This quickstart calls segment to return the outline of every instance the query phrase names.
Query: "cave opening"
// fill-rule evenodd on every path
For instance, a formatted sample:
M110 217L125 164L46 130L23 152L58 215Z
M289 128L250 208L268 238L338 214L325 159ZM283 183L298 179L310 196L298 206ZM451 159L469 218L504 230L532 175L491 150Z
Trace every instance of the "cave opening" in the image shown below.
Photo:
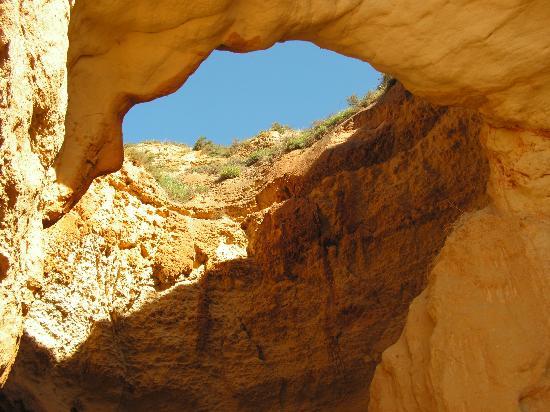
M297 129L305 129L315 121L325 118L345 108L349 95L362 96L379 84L380 74L366 62L323 49L311 43L302 41L290 41L276 44L268 49L246 53L234 53L227 51L215 50L198 68L176 92L149 102L135 105L124 117L123 134L125 143L136 143L146 140L171 141L192 146L199 136L205 136L215 143L224 145L253 136L277 123Z
M549 166L550 38L547 2L420 2L326 1L51 0L44 2L2 2L2 102L0 140L3 156L0 184L5 190L0 207L2 238L0 288L0 411L278 411L507 410L548 410L548 301ZM359 109L309 146L296 138L275 162L261 145L245 157L266 172L250 192L204 204L176 202L137 161L123 162L122 119L133 105L167 95L179 88L213 50L251 52L287 40L302 40L370 63L400 80L386 89L372 107ZM228 189L240 180L230 173L216 185ZM203 138L201 152L222 150Z
M307 42L294 41L277 44L269 49L242 54L216 50L206 59L178 91L152 101L136 105L124 116L123 135L126 157L146 168L164 189L172 201L204 208L207 203L220 205L240 196L240 188L253 188L269 166L289 152L305 149L321 139L341 123L374 102L382 93L382 75L367 63L326 50Z
M5 390L7 397L32 409L123 410L316 410L333 407L343 410L367 410L369 401L369 386L383 351L399 337L410 302L422 291L431 265L461 214L484 206L488 168L478 141L483 121L474 110L436 106L411 94L399 83L386 77L379 87L363 98L350 99L350 107L307 130L296 130L279 125L233 147L201 140L203 147L147 141L126 146L127 161L120 172L97 179L76 206L49 229L45 273L57 286L41 293L38 304L31 309L18 358ZM222 167L240 167L235 175L222 176ZM80 377L63 386L61 396L58 387L74 375ZM78 286L66 273L79 273Z

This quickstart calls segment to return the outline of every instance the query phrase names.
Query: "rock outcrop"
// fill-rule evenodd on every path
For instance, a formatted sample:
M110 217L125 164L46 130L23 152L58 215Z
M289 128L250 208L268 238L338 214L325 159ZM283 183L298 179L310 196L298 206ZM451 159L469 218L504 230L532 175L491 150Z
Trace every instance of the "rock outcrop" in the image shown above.
M68 2L61 1L3 1L0 5L0 388L5 382L16 354L22 329L23 317L32 299L32 285L42 274L41 234L42 230L42 194L47 182L46 175L63 142L65 113L67 105L66 74L66 59L68 44Z
M489 208L464 216L435 261L428 287L411 305L406 328L398 342L385 353L372 386L372 411L452 411L468 410L503 411L511 410L544 411L550 407L549 367L550 363L550 326L547 315L550 309L550 256L545 252L550 246L550 228L548 220L550 209L550 193L548 187L550 164L550 140L544 141L530 133L520 133L487 128L480 133L492 165L489 191L494 201Z
M248 254L243 249L247 242L240 225L228 218L199 219L179 214L161 195L155 195L155 187L140 170L128 163L120 173L99 180L70 213L50 229L45 283L29 313L20 355L4 393L31 410L162 410L366 410L370 383L381 353L399 337L410 301L423 290L429 269L458 217L467 211L480 209L486 202L485 188L489 170L478 140L484 123L474 111L433 106L395 85L373 108L358 113L334 133L305 151L289 153L272 165L256 196L262 201L245 216L242 225L248 236Z
M278 41L307 40L325 48L370 62L375 68L399 78L411 92L440 104L465 106L479 110L499 125L532 129L549 129L550 85L549 9L546 0L510 0L498 5L466 0L453 3L401 1L381 3L366 0L316 1L276 0L269 3L225 0L188 2L174 8L172 1L124 0L79 0L73 9L69 33L70 45L68 58L70 99L67 115L67 137L56 162L57 183L52 186L45 219L53 222L72 206L85 191L94 177L117 170L122 163L121 118L132 105L174 92L214 49L244 52L268 48Z
M41 2L6 0L0 6L0 67L1 77L0 148L0 387L5 383L18 348L25 313L41 306L30 304L43 293L42 222L46 227L61 219L85 220L70 211L96 177L117 170L122 164L121 120L131 105L167 94L178 88L215 48L243 52L267 48L279 40L307 40L334 51L371 62L377 69L395 75L413 93L434 103L466 107L481 114L476 133L483 145L470 153L473 161L485 155L490 166L486 208L464 215L454 227L432 270L428 264L446 240L441 234L416 254L394 241L399 262L414 262L430 274L427 288L412 306L405 332L379 364L371 391L371 410L547 409L547 290L550 207L550 108L550 10L546 0L509 0L497 3L462 0L456 2L284 0L266 2L220 0L185 2L133 0L46 0ZM399 191L399 168L414 167L405 156L422 155L398 142L395 147L375 149L383 160L348 171L347 160L339 163L344 171L320 165L308 181L280 178L258 198L264 210L274 201L286 203L248 221L248 228L276 241L269 299L279 299L278 283L289 258L303 259L283 282L296 282L307 265L321 270L347 260L336 252L348 229L382 231L378 218L396 231L411 222L423 228L422 213L451 222L466 209L455 201L457 216L440 217L441 205L423 205L421 215L409 215L406 205L416 206L403 185ZM105 336L109 353L81 348L86 357L62 362L70 370L93 371L91 382L103 391L106 382L114 382L103 394L108 407L116 397L130 407L138 398L130 395L135 388L148 387L147 397L170 400L177 383L170 368L158 358L169 385L155 395L155 378L133 375L140 354L98 372L93 365L107 365L128 342L112 343L112 336L130 337L148 313L161 325L164 317L148 307L126 324L106 323L98 331L98 343ZM197 353L210 353L220 335L209 333L219 322L225 288L251 280L238 273L253 273L246 258L245 268L215 269L206 279L197 309L205 335L191 345ZM364 189L375 190L379 177L400 154L405 157L386 186L388 201L381 203L385 218L375 214L366 220L348 221L320 200L326 192L339 201L364 202L354 208L366 219ZM368 382L378 354L400 333L399 321L385 338L374 333L360 342L339 337L340 354L362 345L368 358L344 386L357 396L354 405L365 405L367 386L354 387L361 375ZM294 394L291 383L302 382L290 363L283 369L298 380L278 381L279 400L314 408L338 370L326 359L308 358L310 375L325 368L325 380ZM227 381L219 369L208 369L197 354L190 368L221 380L226 394L247 393L230 399L229 407L263 398L268 376L287 375L252 373ZM177 258L162 254L157 260L158 274L149 286L159 293L204 264L204 252L182 245L182 273L173 265ZM336 279L334 296L327 294L317 315L325 319L324 337L339 336L338 322L361 335L366 324L347 321L362 310L338 318L340 285ZM193 229L174 209L160 215L154 210L162 207L153 195L151 216L143 218L144 230L137 238L155 233L170 245L170 227ZM240 333L250 342L232 353L251 368L270 358L245 317ZM394 319L404 316L409 299L422 289L424 282L407 277L403 291L407 298L395 307ZM262 237L251 232L250 252L260 269L269 258L269 247L261 244ZM286 223L293 213L312 225L336 229L329 237ZM31 378L25 400L29 400L38 382L46 382L40 370L14 378L19 383ZM61 282L63 291L85 285L87 277L76 272L71 286L68 279ZM204 401L198 379L189 383L189 398ZM136 252L131 243L115 245L122 260ZM86 253L99 251L103 233L95 234ZM289 239L317 244L316 248L292 249ZM440 141L431 150L434 161L448 152ZM182 350L186 342L171 339L167 330L166 345ZM479 189L466 181L463 200ZM165 313L183 309L168 298ZM46 396L36 401L46 407L58 407ZM67 376L63 366L43 373ZM383 246L366 236L360 245ZM113 273L112 261L96 272ZM258 382L257 396L251 395L251 382ZM150 229L156 215L162 228ZM387 302L396 302L395 293L387 292ZM33 352L24 351L21 359L33 359ZM410 180L425 175L412 169ZM84 274L99 260L81 268ZM97 406L99 399L83 399ZM50 366L62 358L43 362ZM389 282L389 292L399 284ZM351 165L356 152L349 152Z

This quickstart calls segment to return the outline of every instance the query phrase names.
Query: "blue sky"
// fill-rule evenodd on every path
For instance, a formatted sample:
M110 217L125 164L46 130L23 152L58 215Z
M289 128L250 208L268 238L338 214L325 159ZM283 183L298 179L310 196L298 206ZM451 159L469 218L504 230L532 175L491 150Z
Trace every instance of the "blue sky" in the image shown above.
M234 138L243 139L250 137L269 127L274 121L297 128L306 128L314 121L346 107L346 97L353 94L362 95L377 85L380 75L367 63L331 52L306 42L289 42L276 45L268 50L243 54L215 51L176 93L134 107L125 117L123 127L125 144L150 139L176 141L192 145L199 136L203 135L220 144L229 144Z

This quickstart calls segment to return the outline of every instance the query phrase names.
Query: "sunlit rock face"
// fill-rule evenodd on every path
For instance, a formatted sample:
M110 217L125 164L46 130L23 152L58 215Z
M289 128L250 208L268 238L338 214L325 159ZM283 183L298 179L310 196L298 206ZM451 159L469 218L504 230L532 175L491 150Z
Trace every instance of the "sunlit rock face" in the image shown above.
M550 360L550 331L547 314L550 310L550 255L544 251L550 247L550 227L548 218L550 210L549 174L550 166L550 140L532 133L494 129L484 128L481 134L491 165L489 190L494 203L481 211L464 216L435 261L428 287L411 305L406 327L399 341L384 354L371 388L371 410L442 411L477 410L497 411L510 410L545 411L550 407L550 383L548 379Z
M463 106L480 112L485 122L478 135L490 168L487 208L462 217L429 272L427 289L412 306L404 334L379 364L371 390L372 410L499 410L514 409L547 410L548 315L547 288L550 205L549 145L550 9L546 1L509 0L497 4L464 0L459 2L284 0L261 2L246 0L175 2L167 1L48 0L41 2L4 1L0 6L1 127L0 224L0 386L6 379L15 358L24 318L34 297L39 297L43 259L41 218L48 227L68 213L96 176L114 171L122 165L121 117L133 104L173 92L215 48L244 52L268 47L278 41L297 39L311 41L323 47L371 62L377 69L397 76L412 93L436 103ZM156 287L170 287L178 275L169 256L155 263L166 269L154 279ZM196 264L190 248L183 247L185 272ZM474 307L492 315L475 318ZM367 394L357 395L356 405L364 405ZM185 227L179 218L166 227ZM81 282L82 274L73 272L72 282ZM277 221L263 223L275 229ZM161 234L168 243L168 230ZM411 297L421 289L410 289Z
M119 169L122 161L121 118L133 104L175 91L213 50L218 48L243 52L267 48L279 41L299 39L313 42L325 48L370 62L376 69L397 76L411 92L440 104L450 104L476 108L498 124L533 129L549 129L550 86L549 9L546 1L511 0L497 4L465 0L457 2L421 2L405 0L394 2L316 0L312 1L278 0L269 2L220 0L179 2L177 8L172 1L124 0L79 0L73 10L69 32L70 46L68 59L70 100L67 115L67 138L56 164L57 184L52 187L46 215L47 221L54 221L77 200L96 176Z
M41 238L42 222L42 211L41 194L46 183L47 170L60 148L64 137L64 122L67 102L66 85L66 59L68 44L67 34L69 5L66 0L37 1L3 1L0 5L0 388L5 381L15 358L22 329L23 315L28 309L34 289L34 285L41 276L42 268Z
M397 84L374 107L357 114L332 135L305 151L289 153L271 166L274 171L259 188L256 198L262 200L239 217L241 225L229 218L192 218L176 210L162 197L151 178L128 163L120 173L96 181L77 206L48 231L45 284L28 317L19 358L5 390L11 400L34 410L151 410L316 410L321 409L366 410L369 400L369 385L382 351L398 339L410 301L422 291L431 264L461 213L483 208L489 168L480 148L481 117L473 111L434 106L413 96Z

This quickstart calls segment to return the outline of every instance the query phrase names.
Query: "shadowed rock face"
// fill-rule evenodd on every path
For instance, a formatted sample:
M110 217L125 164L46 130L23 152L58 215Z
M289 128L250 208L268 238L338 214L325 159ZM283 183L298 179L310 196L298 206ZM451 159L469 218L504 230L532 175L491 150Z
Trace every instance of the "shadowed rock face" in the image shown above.
M478 144L482 123L478 115L468 110L434 106L409 94L398 84L374 108L359 113L344 125L352 134L342 143L328 147L322 141L291 162L307 164L298 172L277 181L276 191L267 181L266 190L286 194L276 202L261 194L264 205L243 223L249 238L249 256L209 265L198 282L177 285L165 291L152 293L141 305L135 304L134 292L147 289L146 278L128 283L128 277L163 259L167 246L163 242L147 261L140 252L149 242L141 218L131 222L118 202L159 214L159 209L126 198L128 191L107 193L103 186L94 184L81 205L58 223L62 229L52 228L51 251L47 267L63 267L59 274L51 273L55 291L46 290L30 317L18 359L5 391L9 399L33 410L155 410L166 411L195 410L366 410L369 400L369 385L382 352L399 338L410 301L422 291L432 262L460 214L481 207L486 201L485 190L489 169ZM111 256L121 255L118 277L106 282L104 290L117 291L122 297L108 299L88 293L62 277L67 273L78 273L85 288L92 288L98 273L78 261L97 259L84 256L83 247L102 261L107 248ZM89 334L74 334L83 343L63 357L53 333L66 322L84 325ZM115 213L108 223L94 216L103 212L89 208L91 196L102 196L100 203L114 204ZM81 302L70 315L60 316L58 306L79 296ZM98 247L84 246L85 226L92 225ZM134 264L128 247L133 227L142 227L143 236L133 243ZM96 308L90 312L110 312L107 319L89 322L90 306ZM187 232L192 248L192 230L176 227L165 219L171 233ZM169 256L179 256L182 269L190 265L184 252ZM187 251L184 238L171 247ZM77 256L72 263L64 263L70 255ZM116 231L122 221L126 232ZM192 229L194 219L187 218Z
M42 218L47 226L64 216L85 192L94 177L118 169L122 162L121 120L124 113L134 104L175 91L215 48L248 51L269 47L275 42L294 39L307 40L340 53L369 61L378 69L395 75L414 93L436 103L458 105L477 110L489 121L478 133L490 168L487 209L461 219L461 232L448 241L430 277L430 286L411 312L406 333L380 365L372 389L372 410L457 410L547 409L546 390L549 328L545 320L549 311L547 286L550 208L549 143L550 10L546 0L508 0L497 4L467 0L440 3L411 1L375 2L366 0L314 1L278 0L269 2L220 0L183 2L160 1L54 0L35 2L9 0L0 4L0 155L0 386L7 378L22 335L22 326L42 272ZM320 200L304 189L288 198L310 223L333 216L325 208L311 209ZM478 324L462 321L475 315L457 310L464 304L495 309L494 316ZM282 239L275 257L279 261L276 273L286 272L280 261L292 250ZM283 211L261 225L276 230L289 212ZM476 405L465 402L463 394L482 391L500 398L469 397ZM339 229L336 235L323 239L321 246L330 252L333 240L348 232ZM263 260L267 249L259 241L251 245ZM453 370L458 365L486 365L482 367ZM513 313L504 308L530 302ZM453 305L459 293L470 299ZM170 270L160 277L169 281L174 276ZM525 339L527 329L541 332ZM306 230L303 239L317 239ZM380 146L383 157L393 152ZM482 337L477 341L467 338L473 334ZM170 267L172 259L161 261ZM376 224L364 221L370 229Z
M480 137L487 150L491 172L488 191L493 201L489 207L464 217L448 239L434 263L427 289L411 304L405 330L397 343L385 352L372 385L370 410L444 411L481 410L493 411L514 410L545 411L550 407L550 388L548 378L550 354L550 332L547 315L550 309L550 255L544 251L550 246L550 194L548 187L550 164L550 140L528 132L508 131L483 127Z

